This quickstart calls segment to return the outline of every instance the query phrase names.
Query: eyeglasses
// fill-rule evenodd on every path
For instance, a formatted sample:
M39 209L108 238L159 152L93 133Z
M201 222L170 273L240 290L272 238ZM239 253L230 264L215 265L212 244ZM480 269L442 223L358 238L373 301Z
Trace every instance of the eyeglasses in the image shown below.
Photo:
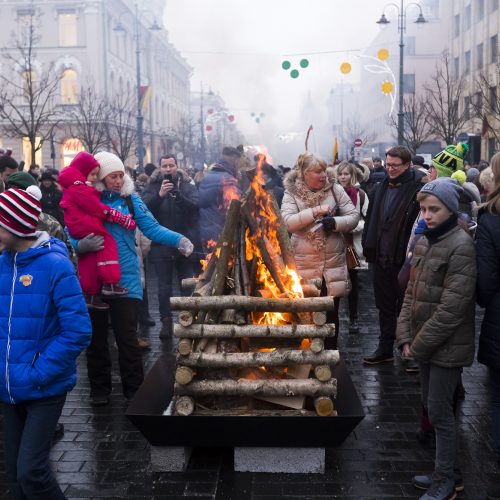
M403 163L395 164L386 163L386 168L399 168L404 165Z

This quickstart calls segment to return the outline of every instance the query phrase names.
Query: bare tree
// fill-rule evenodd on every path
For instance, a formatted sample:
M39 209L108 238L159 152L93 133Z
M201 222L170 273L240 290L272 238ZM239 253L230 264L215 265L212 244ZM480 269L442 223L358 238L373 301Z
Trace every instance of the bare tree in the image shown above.
M180 118L178 125L174 130L178 146L184 157L185 162L192 159L195 152L195 130L197 126L195 119L188 114L187 114Z
M131 156L132 148L136 145L137 136L135 108L135 104L134 95L118 94L110 104L109 111L110 111L106 135L109 142L117 155L125 163L127 159Z
M369 145L373 143L377 138L377 134L375 130L369 127L362 124L361 123L358 117L346 119L344 126L344 135L343 139L346 144L352 145L356 139L361 139L363 145Z
M87 86L81 90L78 101L72 109L68 116L70 124L69 128L72 136L78 138L89 153L94 154L100 150L106 148L109 143L108 133L111 110L109 103L106 99L98 95L95 90L95 85L89 82Z
M484 73L480 73L475 80L475 84L477 91L474 97L471 101L471 106L476 117L480 119L482 124L482 135L490 134L495 138L496 142L500 142L500 96L498 90L498 86L496 82L500 76L500 65L495 66L496 77L491 83L489 76Z
M426 95L426 112L430 130L431 133L448 144L452 144L461 132L468 119L468 110L460 108L459 104L464 91L465 78L463 74L453 79L451 72L451 62L449 52L446 51L442 53L440 62L436 67L436 71L431 77L429 83L425 85Z
M421 96L417 96L414 94L406 95L403 102L403 136L404 144L414 155L420 146L432 137L431 127L429 126L426 108L426 100ZM390 126L397 132L398 126L398 119L391 115L389 122Z
M28 138L31 146L31 163L35 164L35 153L41 149L44 142L50 139L54 128L60 123L61 118L58 107L54 101L59 92L61 74L56 72L52 63L45 71L39 73L36 61L36 46L41 38L37 30L41 15L35 14L35 9L31 7L29 15L23 16L22 24L12 38L12 47L4 50L3 56L6 61L6 67L14 69L10 74L4 71L0 74L0 116L5 134L10 137Z

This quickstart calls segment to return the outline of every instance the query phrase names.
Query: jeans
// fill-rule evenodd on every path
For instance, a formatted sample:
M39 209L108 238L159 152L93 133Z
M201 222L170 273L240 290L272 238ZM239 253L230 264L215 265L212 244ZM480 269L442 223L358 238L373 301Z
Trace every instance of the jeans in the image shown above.
M453 479L453 472L457 459L457 436L454 412L454 394L462 372L462 367L447 368L420 362L420 377L423 407L427 408L430 421L435 430L436 442L435 471L445 477Z
M137 336L138 313L140 300L130 298L114 298L109 300L109 315L118 349L118 359L123 391L125 398L131 398L142 384L144 376L141 351L138 345ZM108 311L91 310L90 315L92 326L92 341L86 352L87 370L90 383L90 389L91 395L110 395L112 388L112 367L108 337Z
M182 279L193 277L194 274L192 260L181 255L167 255L160 249L153 247L150 256L150 261L154 264L156 273L158 280L158 292L159 312L161 320L172 317L170 305L170 298L172 295L172 287L175 269L177 272L178 283L180 291L183 296L189 295L189 291L182 290L181 285Z
M402 304L404 296L400 288L398 281L398 274L401 267L391 265L383 266L376 262L373 266L373 286L375 298L375 304L379 312L379 326L380 330L379 343L379 348L386 353L392 353L395 339L397 320Z
M492 420L493 431L494 447L498 460L500 464L500 371L494 370L490 368L489 372L491 387Z
M50 468L49 457L52 438L67 396L65 395L28 401L12 405L8 404L3 404L4 414L4 442L6 478L16 500L62 500L66 498L62 492Z

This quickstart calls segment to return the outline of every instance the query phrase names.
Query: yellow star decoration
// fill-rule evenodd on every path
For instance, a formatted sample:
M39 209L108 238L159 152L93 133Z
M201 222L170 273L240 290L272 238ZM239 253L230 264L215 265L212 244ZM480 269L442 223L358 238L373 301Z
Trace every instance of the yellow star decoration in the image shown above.
M341 64L340 69L341 73L346 74L350 73L352 68L350 64L351 63L345 62Z
M383 48L378 51L377 56L379 60L384 61L388 59L389 57L389 52L387 49Z
M385 81L384 81L381 86L382 93L386 94L386 95L391 93L393 90L393 85L391 82Z

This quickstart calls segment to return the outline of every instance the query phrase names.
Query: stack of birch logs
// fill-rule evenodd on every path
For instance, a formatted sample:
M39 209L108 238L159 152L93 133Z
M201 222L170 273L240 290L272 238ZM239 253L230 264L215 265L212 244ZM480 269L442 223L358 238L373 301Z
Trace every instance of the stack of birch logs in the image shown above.
M174 394L171 406L175 415L289 415L326 416L335 415L334 401L337 389L336 379L332 377L332 369L339 361L339 351L325 349L324 338L336 335L334 325L326 323L326 311L333 309L333 297L319 297L321 283L302 283L302 294L292 293L285 268L295 269L289 238L275 201L270 198L265 201L272 210L274 217L265 216L256 206L259 197L254 194L246 200L231 200L224 228L204 271L198 278L183 281L183 287L195 287L191 297L171 297L171 308L180 312L173 332L178 339ZM261 276L264 265L279 295L269 293L269 282ZM268 313L280 313L278 324L269 324ZM253 235L253 248L248 248Z

